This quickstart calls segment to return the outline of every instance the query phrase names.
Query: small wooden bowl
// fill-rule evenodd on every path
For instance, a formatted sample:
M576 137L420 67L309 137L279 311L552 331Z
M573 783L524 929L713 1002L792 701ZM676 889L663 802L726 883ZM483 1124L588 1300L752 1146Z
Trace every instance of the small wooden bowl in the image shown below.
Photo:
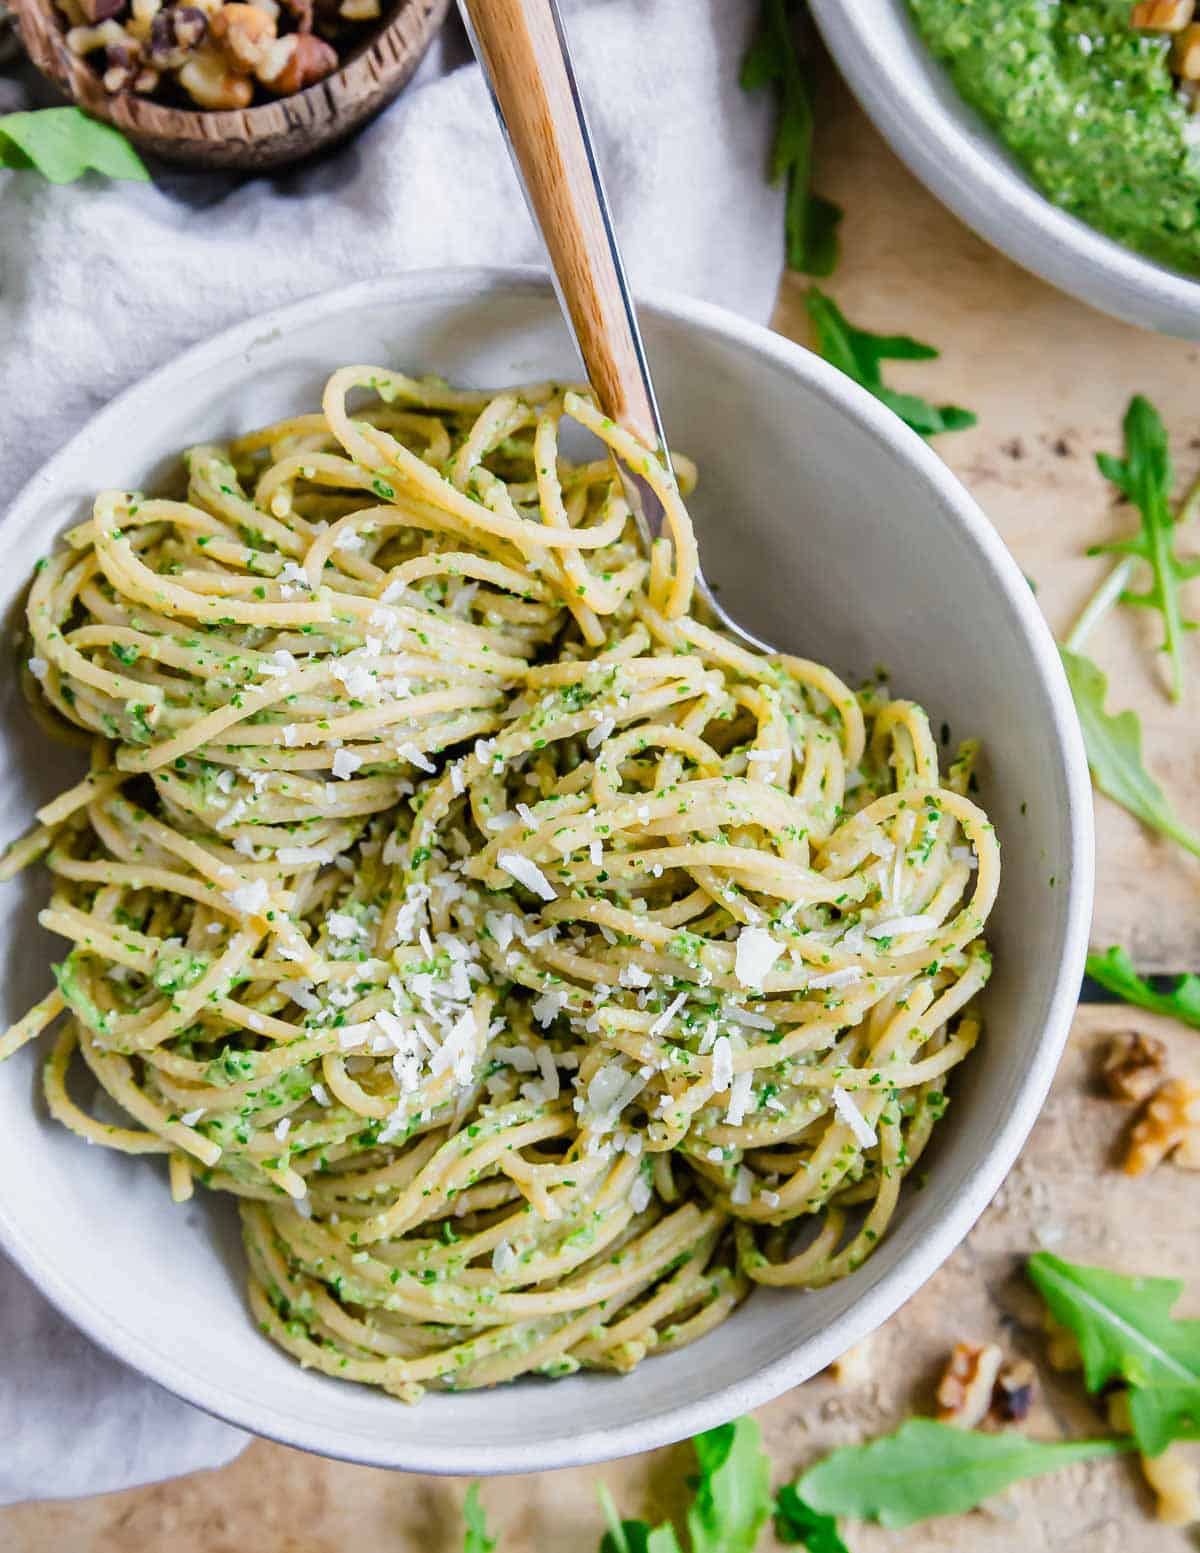
M347 57L337 72L300 92L240 111L177 109L128 92L109 94L90 65L67 49L64 24L52 0L11 0L25 47L37 69L90 114L115 126L141 151L192 167L260 172L301 159L338 142L387 104L406 85L443 21L451 0L401 0L391 17L371 39Z

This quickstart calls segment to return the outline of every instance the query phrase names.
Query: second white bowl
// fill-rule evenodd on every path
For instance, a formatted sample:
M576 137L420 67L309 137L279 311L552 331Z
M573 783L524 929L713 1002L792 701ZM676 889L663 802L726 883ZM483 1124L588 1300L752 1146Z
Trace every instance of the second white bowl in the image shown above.
M1009 257L1062 290L1129 322L1186 338L1200 338L1200 281L1139 255L1057 207L1039 191L995 133L964 100L918 34L903 0L811 0L811 9L826 44L862 106L904 162L956 215Z

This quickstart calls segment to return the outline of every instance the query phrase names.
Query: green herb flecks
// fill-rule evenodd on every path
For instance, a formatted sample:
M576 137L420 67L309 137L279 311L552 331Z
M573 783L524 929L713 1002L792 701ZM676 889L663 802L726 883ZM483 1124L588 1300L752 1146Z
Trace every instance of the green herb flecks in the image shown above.
M89 117L75 106L0 115L0 168L35 170L56 185L75 181L90 169L116 180L149 181L150 174L132 145L114 128Z
M821 355L897 414L912 430L925 437L973 426L978 418L971 412L955 405L934 406L922 397L893 390L882 381L882 362L890 360L929 360L938 358L937 349L906 336L882 336L853 327L830 297L813 286L807 293L806 303Z

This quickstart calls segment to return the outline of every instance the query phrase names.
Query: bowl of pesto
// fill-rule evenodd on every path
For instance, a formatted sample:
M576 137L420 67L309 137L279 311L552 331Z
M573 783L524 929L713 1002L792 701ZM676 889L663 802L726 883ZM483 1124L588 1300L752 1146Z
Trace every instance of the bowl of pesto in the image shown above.
M909 167L957 215L1011 258L1067 292L1128 321L1177 335L1200 338L1200 6L1189 0L971 0L811 0L812 12L831 52L862 105Z

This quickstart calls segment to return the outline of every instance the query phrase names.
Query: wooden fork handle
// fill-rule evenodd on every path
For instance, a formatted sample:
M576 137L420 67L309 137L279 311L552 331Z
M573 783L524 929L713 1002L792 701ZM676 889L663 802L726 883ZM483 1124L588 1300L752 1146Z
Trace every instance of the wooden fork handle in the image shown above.
M554 0L459 0L536 220L546 244L562 303L571 323L587 374L604 412L651 448L660 447L660 430L630 296L608 217L607 206Z

